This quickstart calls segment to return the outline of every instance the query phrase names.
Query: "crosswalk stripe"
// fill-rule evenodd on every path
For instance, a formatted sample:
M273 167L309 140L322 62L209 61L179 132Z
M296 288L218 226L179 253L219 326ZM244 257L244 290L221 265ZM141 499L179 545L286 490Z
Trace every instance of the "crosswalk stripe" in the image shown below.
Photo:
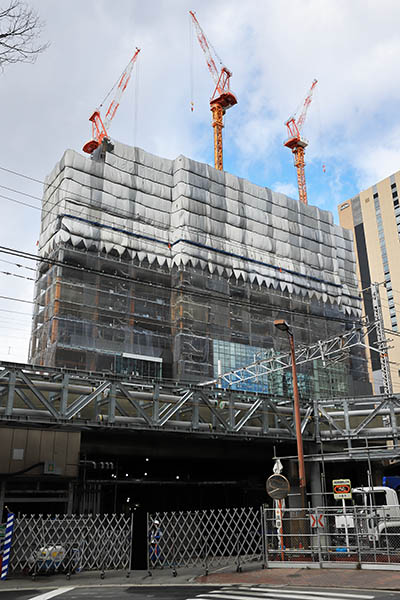
M36 595L30 598L30 600L49 600L57 596L65 593L74 589L74 586L69 586L67 587L60 587L54 590L49 591L39 595Z
M323 595L325 597L337 597L339 593L341 598L345 598L365 600L373 600L375 596L368 595L364 595L352 593L332 592L311 591L307 590L307 591L300 589L295 589L291 588L286 590L287 589L264 587L243 587L239 588L254 591L266 591L270 592L274 591L278 591L281 593L285 593L290 596L294 592L300 594L305 594L317 596Z
M266 599L276 600L280 599L293 600L341 600L345 598L357 600L373 600L375 596L343 593L341 591L335 592L320 592L289 589L273 588L247 588L241 587L238 589L227 588L212 591L208 593L200 594L194 598L187 600L198 600L202 598L211 600L216 598L220 598L224 600L255 600L258 598L268 600Z
M228 600L228 599L233 600L249 600L249 598L254 598L254 596L250 596L248 595L244 596L232 595L224 594L226 595L220 594L212 595L212 596L208 594L203 594L196 596L196 598L190 598L186 600L197 600L200 598L209 598L209 599L217 597L222 598Z
M220 598L226 600L248 600L252 599L255 600L258 598L270 598L276 600L282 598L289 598L286 592L283 594L278 591L275 592L261 592L257 594L251 593L246 593L246 595L241 595L238 593L231 592L223 593L203 594L197 597L200 598ZM301 594L301 595L293 593L290 596L290 600L326 600L326 597L322 595L318 596L313 596ZM342 596L336 595L337 600L341 600Z

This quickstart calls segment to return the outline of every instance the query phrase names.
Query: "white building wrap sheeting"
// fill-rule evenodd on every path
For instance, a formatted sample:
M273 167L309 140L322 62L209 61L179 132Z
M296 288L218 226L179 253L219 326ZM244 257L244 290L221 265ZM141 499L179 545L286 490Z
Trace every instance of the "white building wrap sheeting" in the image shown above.
M293 199L209 166L180 156L174 160L167 160L128 146L115 142L114 151L105 153L105 161L92 159L68 149L46 180L40 241L40 256L46 256L61 243L68 243L91 251L115 253L162 266L166 264L169 268L188 264L223 276L239 278L299 295L337 304L347 313L360 314L360 302L357 289L355 260L351 232L334 224L332 214L317 207L304 205Z

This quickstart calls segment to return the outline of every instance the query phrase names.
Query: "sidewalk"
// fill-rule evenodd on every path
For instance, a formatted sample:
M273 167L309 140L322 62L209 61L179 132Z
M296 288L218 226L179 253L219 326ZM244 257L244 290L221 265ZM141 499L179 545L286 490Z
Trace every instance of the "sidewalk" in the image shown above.
M371 589L400 591L400 571L342 569L331 568L323 569L293 568L277 568L261 569L253 565L239 574L233 568L228 572L215 572L205 576L203 569L179 570L175 578L170 569L155 569L150 577L147 571L132 571L128 579L125 572L107 572L104 579L100 579L100 572L84 572L74 575L68 581L63 574L48 576L38 576L33 582L30 576L13 576L5 581L0 581L0 591L21 590L48 590L64 586L85 587L119 586L126 587L142 585L142 586L211 585L209 586L248 584L293 587L338 587L358 589L362 590Z
M174 578L171 568L153 570L150 577L147 570L140 571L136 570L129 573L129 577L127 577L127 571L114 571L106 572L104 579L101 579L101 572L89 571L73 574L68 581L66 574L46 575L39 575L33 580L31 576L18 574L9 576L5 581L0 581L0 591L19 590L27 589L32 590L47 590L64 586L85 587L121 586L126 587L140 585L146 586L157 585L186 585L191 584L196 585L196 578L204 572L204 569L180 570Z
M336 587L360 589L400 590L400 571L382 570L375 569L367 570L327 568L323 569L291 568L272 568L245 571L241 573L212 573L207 576L196 577L196 583L207 584L212 583L221 585L232 584L251 584L294 587Z

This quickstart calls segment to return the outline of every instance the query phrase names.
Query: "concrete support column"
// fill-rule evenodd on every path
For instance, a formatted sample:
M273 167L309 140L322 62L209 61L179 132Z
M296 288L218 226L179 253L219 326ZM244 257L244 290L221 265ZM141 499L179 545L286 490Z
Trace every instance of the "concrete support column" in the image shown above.
M311 486L311 507L319 507L324 506L323 489L321 477L321 467L319 462L309 464L309 473L310 471L309 479Z
M68 487L68 494L67 513L68 515L72 515L73 507L73 493L74 489L73 482L69 482Z

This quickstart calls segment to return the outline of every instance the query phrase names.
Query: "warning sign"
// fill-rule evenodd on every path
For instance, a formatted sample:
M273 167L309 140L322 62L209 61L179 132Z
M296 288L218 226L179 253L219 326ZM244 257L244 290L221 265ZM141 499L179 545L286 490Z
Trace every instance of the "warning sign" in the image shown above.
M324 520L324 516L321 514L314 514L316 515L311 514L310 517L310 523L312 528L324 528L325 524Z
M342 499L352 499L352 494L351 481L348 479L338 479L332 481L334 498L337 500Z

